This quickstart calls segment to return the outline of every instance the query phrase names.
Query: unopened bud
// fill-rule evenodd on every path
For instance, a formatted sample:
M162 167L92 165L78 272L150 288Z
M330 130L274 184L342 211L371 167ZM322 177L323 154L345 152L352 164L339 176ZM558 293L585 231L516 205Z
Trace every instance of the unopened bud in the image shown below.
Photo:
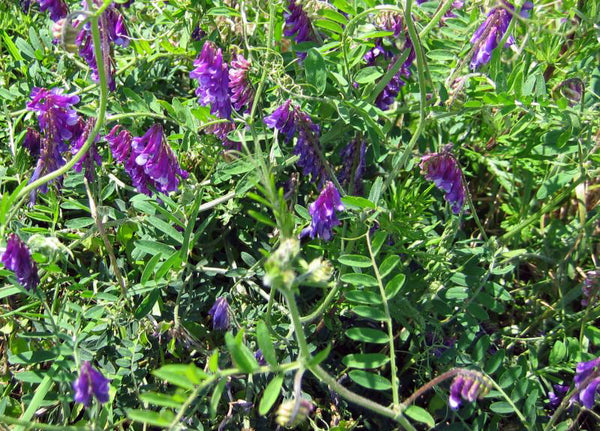
M313 410L314 406L310 401L303 399L299 400L291 399L283 402L279 407L276 414L276 422L283 427L291 429L297 426L304 421ZM297 412L294 412L295 408Z

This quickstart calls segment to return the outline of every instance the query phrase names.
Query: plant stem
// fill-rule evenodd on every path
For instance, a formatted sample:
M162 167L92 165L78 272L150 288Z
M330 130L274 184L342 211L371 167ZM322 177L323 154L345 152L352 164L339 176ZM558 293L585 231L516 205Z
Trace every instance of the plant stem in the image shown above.
M370 237L367 233L365 236L372 266L375 274L380 292L381 299L383 304L386 317L386 324L388 331L388 338L390 361L390 368L392 388L393 404L394 410L400 405L399 390L399 383L397 373L397 367L395 355L394 336L391 316L384 286L373 252Z
M70 170L86 153L89 149L102 128L104 123L107 105L108 93L108 89L106 73L102 52L99 26L98 22L99 18L99 14L93 14L89 19L94 46L94 53L98 70L100 93L99 105L97 113L96 123L83 146L79 150L65 165L58 169L49 173L33 182L29 184L18 192L15 201L27 195L41 186L61 176ZM110 4L110 2L106 2L102 7L106 7L106 3Z
M454 0L445 0L438 8L435 14L427 24L421 31L419 34L419 37L422 38L435 26L436 26L446 13L448 11L452 8L452 4Z

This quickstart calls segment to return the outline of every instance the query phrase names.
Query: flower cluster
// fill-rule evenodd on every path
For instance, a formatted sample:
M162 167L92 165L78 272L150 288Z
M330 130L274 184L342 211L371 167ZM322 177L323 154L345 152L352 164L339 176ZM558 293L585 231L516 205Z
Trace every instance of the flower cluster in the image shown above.
M31 93L31 100L27 105L27 109L36 113L41 131L43 135L32 129L27 134L24 144L29 150L31 154L39 156L34 172L28 182L31 183L43 176L60 168L66 163L62 154L68 149L67 140L77 137L79 118L72 105L79 102L79 97L74 95L64 95L62 89L55 88L51 90L35 87ZM30 203L34 205L38 190L45 194L48 190L48 182L30 193ZM62 175L54 181L59 185L62 181Z
M231 92L231 102L235 110L241 112L245 106L245 112L249 112L254 100L254 90L250 84L249 76L250 62L245 59L243 55L238 54L235 59L231 61L229 73L229 88Z
M270 115L264 118L264 122L269 128L275 129L284 136L287 143L297 134L296 144L292 152L300 157L297 163L305 176L311 176L311 181L322 183L327 176L326 169L322 162L319 154L321 150L319 140L320 134L320 130L319 126L313 123L309 115L304 112L297 106L292 106L291 101L288 99L284 104L279 107Z
M300 233L301 238L308 236L313 239L316 237L326 241L330 240L333 236L332 229L336 226L340 225L340 222L336 215L336 211L341 211L345 209L338 191L335 187L332 182L328 181L323 188L319 196L314 202L309 205L309 213L311 216L311 224Z
M508 28L514 13L514 6L507 1L503 0L501 6L493 8L488 14L486 19L475 32L472 37L470 42L474 45L473 51L474 51L470 66L473 71L490 61L492 53L504 36ZM528 13L534 6L531 2L525 2L521 10L521 16L527 17ZM505 47L512 45L515 41L512 35L509 35Z
M549 401L548 405L549 409L553 411L557 409L562 402L569 390L569 386L565 385L555 384L553 386L554 391L548 392L548 401Z
M1 261L6 268L14 272L19 282L25 289L30 290L35 289L40 282L36 263L32 260L30 252L27 247L16 234L11 234L7 242L6 250L2 255Z
M190 73L190 77L197 80L198 84L196 92L200 106L211 106L211 114L223 119L231 121L217 124L206 129L206 131L220 138L224 146L229 149L240 149L240 145L228 139L228 133L235 129L235 125L231 119L232 108L239 112L249 112L254 100L254 90L250 81L250 63L242 54L237 54L231 63L231 69L228 70L228 65L223 60L223 55L220 48L216 48L212 42L206 42L203 46L202 51L194 63L195 69Z
M114 90L116 85L114 79L114 63L111 58L111 42L126 48L129 44L129 39L123 16L115 6L111 3L101 15L99 21L99 28L104 67L109 89ZM92 78L95 82L99 82L98 67L94 51L94 45L90 25L86 24L82 29L76 39L76 44L80 47L79 52L81 56L87 63L92 70ZM88 7L87 0L83 0L83 6L86 11ZM97 6L101 6L103 1L94 0Z
M577 364L574 380L575 385L578 390L578 394L579 400L586 408L591 409L595 402L596 395L599 391L600 379L600 357L587 362L581 362Z
M472 402L479 398L483 398L491 389L491 382L487 377L478 372L464 370L455 377L450 387L449 404L450 408L454 410L458 409L462 403L462 399Z
M194 62L195 69L190 74L190 78L198 80L198 86L195 93L198 97L198 103L202 106L211 106L211 114L220 118L227 119L231 119L231 102L229 92L229 77L227 65L223 60L221 48L215 48L214 44L210 42L206 42L199 56Z
M225 297L219 297L209 311L209 315L211 316L213 329L216 330L227 330L230 324L229 309L229 305Z
M584 298L581 301L581 305L586 308L589 305L590 301L595 302L598 298L598 294L600 290L600 271L598 270L587 271L583 284L582 289L582 293Z
M41 12L49 11L51 20L55 22L61 19L66 17L68 13L68 7L64 0L38 0Z
M460 212L464 204L466 193L466 189L463 182L462 173L457 161L450 151L451 146L447 146L441 153L436 153L428 154L422 157L420 165L422 172L427 180L433 181L437 188L445 192L445 200L452 205L452 210L456 215Z
M295 42L298 43L315 41L315 36L310 19L307 13L303 8L301 2L296 0L288 0L288 10L284 12L284 18L285 22L284 35L287 37L293 37ZM298 52L297 54L298 58L303 59L307 56L305 52Z
M340 155L343 162L342 168L338 175L339 183L345 186L349 186L352 185L352 192L357 195L362 194L362 184L361 180L366 168L366 162L365 158L366 150L366 140L355 138L346 146L341 150Z
M73 388L75 392L74 397L75 402L84 404L84 406L89 407L93 398L95 397L99 403L105 403L109 401L109 380L99 371L92 367L89 361L84 361L81 366L79 377L73 382Z
M96 147L95 143L98 139L97 135L87 152L72 168L77 172L81 172L84 166L85 168L85 175L88 181L92 183L94 176L93 177L94 170L94 161L99 166L101 165L102 161L101 157ZM90 118L85 123L81 119L80 122L84 123L80 127L82 130L77 140L75 140L71 148L71 153L74 155L78 153L87 140L95 124L95 118Z
M188 173L181 168L171 148L166 141L161 124L156 124L150 128L144 136L135 138L126 130L121 130L120 126L115 126L105 138L109 142L113 156L116 160L124 164L126 170L138 192L151 195L150 186L163 193L167 193L171 191L176 191L179 185L179 177L186 180Z

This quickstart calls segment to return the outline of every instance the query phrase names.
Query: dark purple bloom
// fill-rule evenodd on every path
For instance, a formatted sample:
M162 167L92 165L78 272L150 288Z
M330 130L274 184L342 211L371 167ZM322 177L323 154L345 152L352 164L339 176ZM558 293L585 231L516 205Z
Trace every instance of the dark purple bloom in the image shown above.
M242 108L246 107L246 112L249 112L254 100L254 90L251 85L249 77L250 62L245 59L242 54L238 54L236 58L230 62L229 77L229 86L231 93L231 102L235 110L242 112Z
M75 95L63 95L63 90L59 88L54 88L50 90L44 88L34 87L31 93L31 100L27 105L27 109L37 113L39 125L46 138L50 141L59 143L72 138L73 127L78 123L78 116L72 105L79 102L79 97Z
M39 132L28 126L27 130L26 135L23 142L23 146L28 149L31 156L34 157L38 157L40 152L41 139Z
M72 167L76 172L80 172L85 165L85 175L89 182L93 182L94 164L94 160L99 167L103 163L100 155L97 150L95 143L99 137L97 135L87 153ZM71 153L74 155L80 150L87 140L95 124L95 118L89 118L82 127L82 131L79 136L79 137L73 144L71 148Z
M351 183L353 187L352 193L359 195L362 193L362 179L366 166L365 156L366 152L366 141L363 139L354 138L348 145L344 147L340 153L343 165L338 177L339 183L348 187Z
M569 390L569 386L565 385L553 384L554 391L548 392L549 408L552 410L556 410L563 400L565 396Z
M400 91L401 87L405 85L405 81L401 78L408 78L411 74L410 67L416 57L416 55L410 39L406 38L404 46L404 50L410 50L408 56L398 71L378 96L375 101L375 105L379 108L384 111L388 110L395 101ZM392 68L399 59L397 55L395 61L390 62L388 69Z
M230 322L229 311L229 306L226 297L221 297L216 300L214 304L209 311L209 315L211 316L212 320L212 325L214 330L228 330Z
M471 38L471 42L474 46L474 53L469 67L474 70L489 62L491 58L492 52L498 45L506 33L514 12L514 6L510 3L503 0L501 6L493 8L488 14L486 19L475 32ZM527 16L527 12L534 6L531 2L526 2L523 6L521 12L521 16ZM504 47L514 44L514 39L510 34Z
M99 403L105 403L109 401L109 379L103 376L101 372L92 367L89 361L84 361L81 366L79 377L73 382L73 388L75 392L73 401L84 404L88 408L91 404L92 398L95 397Z
M228 134L236 129L234 121L228 121L230 122L217 123L205 128L206 133L212 134L220 139L225 149L230 150L234 150L241 151L241 143L233 141L229 139Z
M586 407L590 409L593 407L600 382L600 357L587 362L581 362L577 364L574 380L575 385L579 392L578 396L581 403Z
M111 57L112 49L110 43L113 42L118 45L125 47L129 45L129 39L123 16L112 3L101 15L99 21L100 40L104 66L109 89L114 90L116 86L114 79L114 63ZM95 56L93 40L89 24L86 24L80 32L76 40L76 44L80 47L79 52L81 56L87 63L92 71L92 78L95 82L99 82L98 67ZM87 0L83 0L83 6L86 11L88 9ZM102 4L95 0L94 0L98 6Z
M11 234L7 242L6 250L2 255L1 261L6 268L14 272L19 282L25 289L30 290L35 289L40 282L36 263L32 260L30 252L28 248L20 239L16 234Z
M285 25L284 34L287 37L293 37L296 43L315 41L315 37L310 20L307 13L303 8L301 2L294 0L288 0L288 10L284 12ZM306 58L306 53L300 52L296 55L301 59Z
M185 170L181 169L176 157L171 148L166 141L161 124L156 124L150 128L144 136L134 138L132 144L132 149L136 156L135 161L154 182L158 191L165 193L177 190L179 183L179 176L183 179L187 178L188 174Z
M376 25L380 30L393 32L393 38L378 38L374 40L375 46L366 53L363 58L366 62L368 66L374 66L378 57L388 60L394 56L394 53L391 49L384 46L384 40L388 40L391 43L399 38L404 28L402 18L400 15L392 13L381 13L376 20Z
M462 177L462 172L457 161L451 153L449 148L445 148L441 153L436 153L428 154L422 157L420 165L422 172L427 180L433 181L437 188L445 192L445 200L452 205L452 210L456 215L460 212L464 204L466 192Z
M450 408L454 410L458 409L462 403L462 399L472 402L488 393L491 388L491 384L488 378L477 372L460 372L454 379L450 387L449 404Z
M286 141L290 141L295 133L296 129L295 122L296 118L295 113L295 109L291 107L291 100L288 99L270 115L264 118L264 122L269 128L278 130L281 133L286 136Z
M259 365L263 366L267 365L267 361L265 359L261 349L259 349L256 351L254 356L257 361Z
M592 270L587 272L582 288L582 293L584 297L581 301L581 306L587 307L591 301L595 302L598 297L598 293L600 289L600 271L596 270Z
M25 13L28 13L29 9L30 9L31 3L32 0L20 0L20 3L21 7Z
M200 41L202 38L206 36L206 34L201 28L199 25L196 25L191 34L191 36L192 40L196 41Z
M143 167L136 163L137 154L132 149L131 145L133 141L132 135L125 129L121 130L117 124L105 138L109 143L114 159L124 164L125 170L132 180L132 183L138 192L151 196L152 194L147 185L154 185L153 181L144 171Z
M310 226L302 230L300 237L310 236L313 239L317 237L328 242L332 237L332 229L341 224L336 215L336 211L341 211L345 209L344 205L342 204L340 194L331 181L327 181L315 202L309 204L309 212L312 218Z
M40 6L40 10L43 12L47 10L49 11L51 20L56 21L67 16L68 12L68 8L64 0L38 0Z
M309 115L305 113L296 107L296 128L298 132L297 140L293 150L293 153L299 156L297 164L302 170L304 176L311 176L311 181L321 184L327 177L327 173L320 156L321 149L319 141L320 131L319 126L313 123Z
M198 80L198 87L195 92L198 97L198 103L202 106L211 106L211 114L224 119L231 119L231 102L229 94L229 77L227 65L223 60L222 56L222 52L220 48L216 50L212 42L206 42L199 56L194 63L195 68L190 74L190 78Z

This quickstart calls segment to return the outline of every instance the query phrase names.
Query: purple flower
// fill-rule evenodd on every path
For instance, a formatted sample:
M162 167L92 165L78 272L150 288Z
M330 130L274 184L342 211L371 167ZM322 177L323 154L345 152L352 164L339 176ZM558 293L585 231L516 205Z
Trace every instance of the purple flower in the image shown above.
M235 110L242 112L242 108L246 107L246 112L249 112L254 100L254 90L250 83L249 76L250 62L245 59L242 54L238 54L236 58L231 61L229 72L229 86L231 93L231 102Z
M569 390L569 386L565 385L553 384L554 391L548 392L549 408L552 410L556 410L563 400L565 396Z
M336 215L336 211L341 211L345 209L338 191L330 180L325 185L316 201L309 205L309 212L312 218L310 226L306 228L301 232L300 237L310 236L313 239L317 237L328 242L332 237L332 228L341 224Z
M23 142L23 146L28 149L31 156L34 157L38 157L40 152L41 139L39 132L28 126L27 130L26 135Z
M470 66L473 71L490 61L492 53L504 36L508 28L514 12L514 6L510 3L503 0L501 6L492 9L488 14L486 19L474 33L471 42L474 46L474 51ZM521 12L521 16L527 16L527 12L534 6L531 2L526 2L523 6ZM510 34L504 47L514 44L514 39Z
M34 87L31 93L31 100L27 105L27 109L37 113L40 127L46 138L50 141L58 143L72 138L73 127L78 123L78 116L72 105L79 102L79 97L75 95L63 95L63 90L59 88L54 88L50 90L44 88Z
M85 176L89 182L93 182L94 164L94 160L99 167L103 163L100 155L97 150L95 143L99 137L97 135L87 153L72 167L76 172L80 172L85 165ZM82 127L82 130L77 140L73 144L71 148L71 153L74 155L80 150L87 140L95 124L95 118L89 118Z
M88 407L91 405L92 398L95 397L99 403L105 403L109 401L109 379L103 376L101 372L92 367L89 361L84 361L81 366L79 377L73 382L73 388L75 392L73 401L81 403Z
M188 173L181 169L176 157L171 148L166 141L161 124L156 124L150 128L144 136L134 138L132 144L132 149L136 156L135 161L153 181L158 191L165 193L178 190L179 180L178 176L184 179L188 177Z
M579 392L578 394L580 402L586 407L590 409L592 408L595 402L596 393L598 392L598 387L600 384L600 369L597 368L600 366L600 357L587 362L581 362L577 364L574 380L575 385Z
M219 297L209 311L209 315L211 316L212 320L212 325L214 330L228 330L230 323L229 310L229 306L226 297Z
M392 13L381 13L376 20L376 25L380 30L393 32L392 42L399 38L404 28L402 18L400 15ZM390 40L390 38L376 38L374 41L375 46L368 51L363 57L368 66L374 66L378 57L388 60L394 55L392 50L384 46L384 40Z
M119 11L111 4L101 15L99 21L100 40L104 66L109 89L114 90L116 86L114 79L114 63L111 57L112 48L110 44L112 42L118 45L125 47L129 45L129 38L123 17ZM96 60L94 50L94 45L90 27L87 23L80 32L76 40L76 44L80 47L79 52L81 56L87 63L92 70L92 78L95 82L99 82L98 66ZM83 0L83 6L86 11L88 8L87 0Z
M200 41L202 38L206 36L206 34L201 28L199 25L196 25L191 34L191 36L192 40L196 41Z
M230 150L234 150L241 151L241 143L232 141L227 135L232 131L236 129L234 121L228 121L230 122L217 123L205 128L206 133L212 134L220 139L225 149Z
M35 289L39 283L39 279L38 270L35 262L32 260L30 252L28 248L20 239L16 234L11 234L7 242L6 250L2 255L1 261L6 268L14 272L20 284L27 290Z
M445 200L452 205L452 210L456 215L460 212L464 204L466 191L462 178L462 172L455 157L450 153L450 148L446 147L441 153L436 153L428 154L422 157L420 165L422 172L427 180L433 181L437 188L445 192Z
M132 149L131 145L133 141L132 135L126 129L120 130L120 126L116 125L105 138L109 143L114 159L124 164L125 172L132 178L132 183L138 192L151 196L152 194L148 186L154 184L153 180L146 174L142 166L138 165L136 161L137 154Z
M260 366L265 366L267 365L267 361L265 359L261 349L258 349L255 353L255 355L254 356Z
M343 165L338 177L339 183L348 186L352 184L353 188L352 192L357 195L362 194L362 182L361 182L366 166L365 156L366 150L366 141L361 138L354 138L348 145L344 147L340 153Z
M581 301L581 305L586 308L589 304L590 300L594 302L598 299L598 292L600 289L600 270L593 270L587 272L582 288L582 293L584 297Z
M198 87L195 92L198 97L198 103L202 106L211 106L211 114L215 115L220 118L231 119L231 102L229 94L229 77L227 63L223 62L221 49L215 49L214 45L210 42L206 42L199 56L194 63L195 68L190 74L190 78L198 80Z
M50 12L50 16L51 20L55 21L55 22L62 18L66 17L68 13L68 8L64 0L38 0L40 6L40 10L43 12L47 10Z
M311 181L321 184L327 177L327 173L325 167L321 161L320 152L321 151L319 142L320 130L319 126L313 123L309 115L305 113L298 108L295 108L296 114L296 128L298 132L297 140L293 150L293 153L299 156L297 164L302 170L304 176L311 176Z
M285 25L284 30L284 35L287 37L293 37L296 43L315 41L315 37L310 20L307 13L303 8L301 2L294 0L288 0L288 10L284 12ZM300 59L304 59L306 56L306 52L300 52L296 54Z
M404 49L410 50L408 56L398 71L378 96L375 101L375 105L379 108L384 111L388 110L395 101L400 91L401 87L405 85L403 78L408 78L411 74L410 67L416 57L416 55L410 39L405 39ZM395 60L389 63L388 70L394 66L396 61L398 61L399 57L398 55Z
M292 138L296 130L295 119L295 109L291 107L291 100L288 99L270 115L264 118L264 122L269 128L278 130L281 133L286 136L286 141L289 142Z
M456 376L451 384L450 390L449 401L450 408L454 410L458 409L462 403L462 399L472 402L488 393L491 388L491 384L488 378L477 372L471 371L465 371L460 373Z

